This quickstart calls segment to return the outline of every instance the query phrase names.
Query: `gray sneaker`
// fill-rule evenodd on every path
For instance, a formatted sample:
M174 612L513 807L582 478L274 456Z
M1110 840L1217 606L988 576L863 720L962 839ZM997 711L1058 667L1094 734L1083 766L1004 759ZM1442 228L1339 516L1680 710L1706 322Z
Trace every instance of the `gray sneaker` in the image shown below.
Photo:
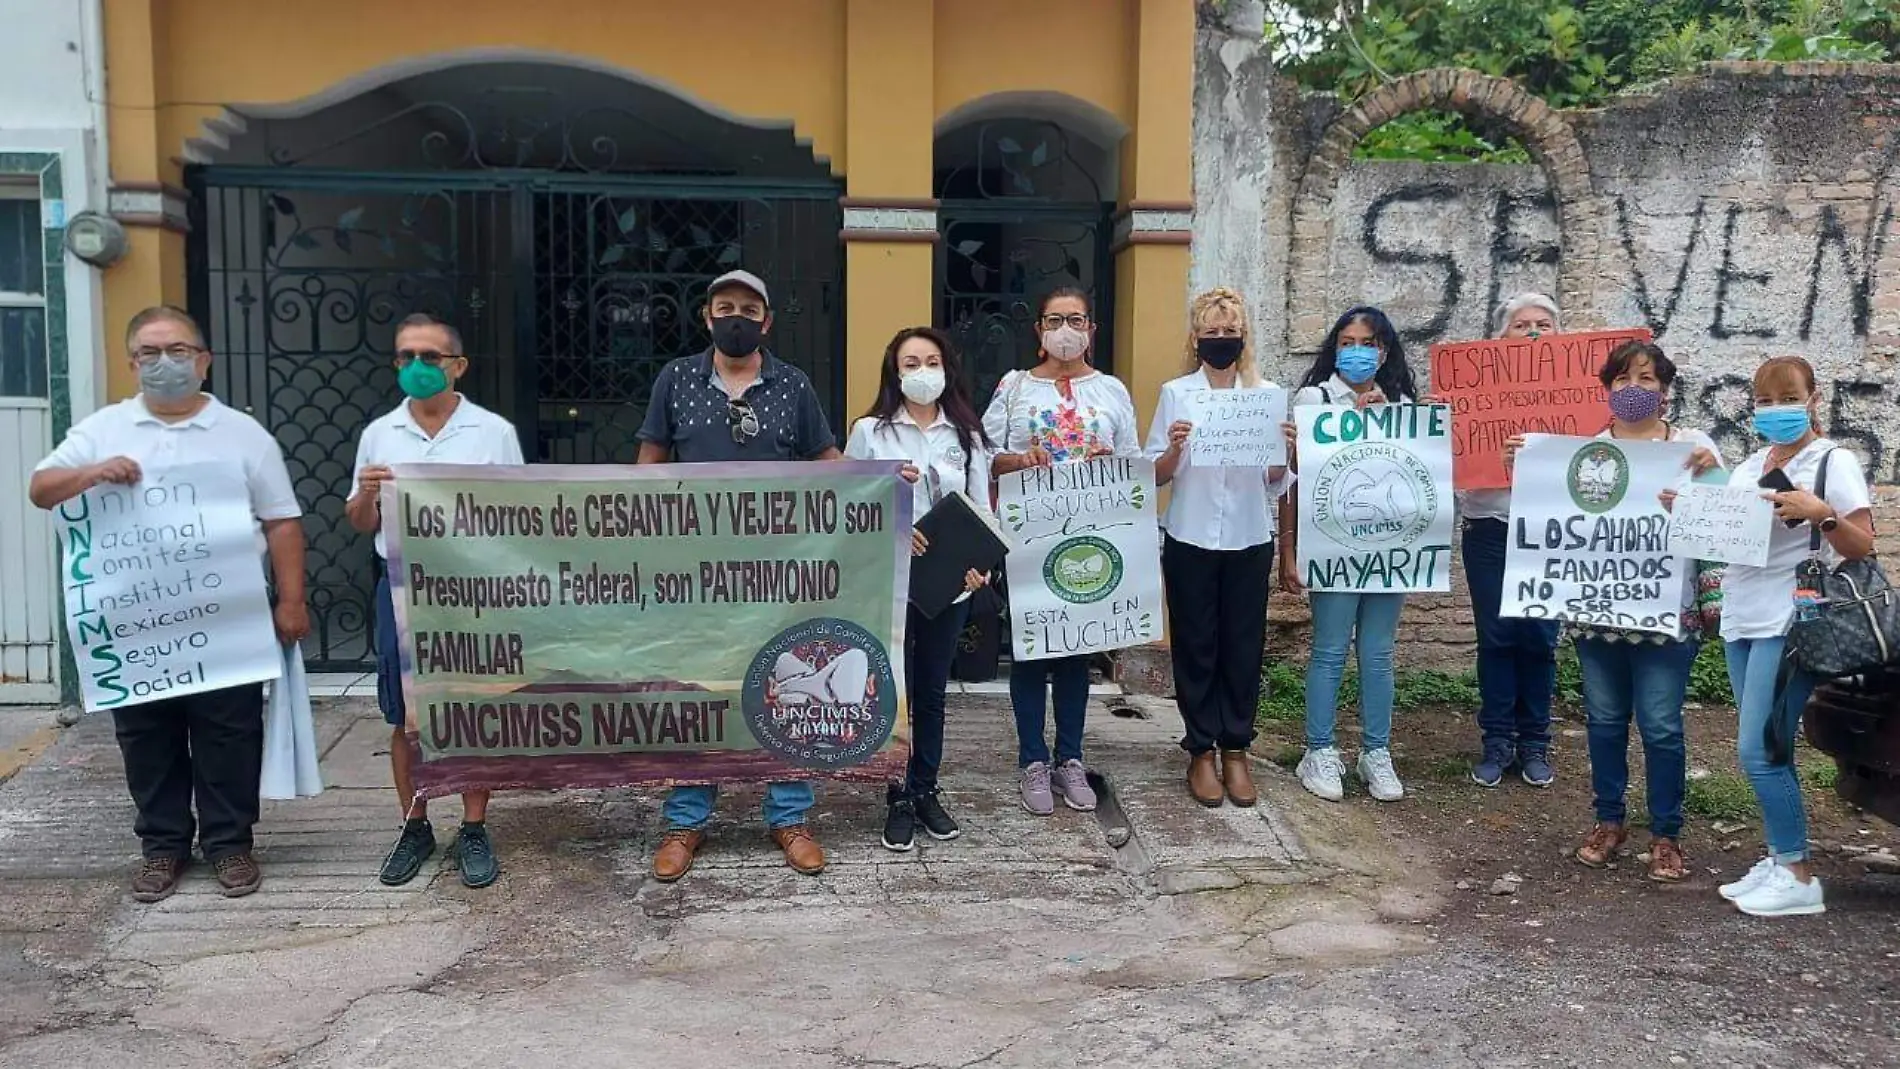
M1094 811L1097 806L1097 797L1088 782L1087 770L1080 760L1071 759L1058 766L1053 773L1055 790L1061 794L1066 805L1073 810L1084 812Z
M1055 806L1051 788L1051 776L1048 764L1036 761L1022 770L1020 787L1022 804L1033 815L1046 816L1053 814Z

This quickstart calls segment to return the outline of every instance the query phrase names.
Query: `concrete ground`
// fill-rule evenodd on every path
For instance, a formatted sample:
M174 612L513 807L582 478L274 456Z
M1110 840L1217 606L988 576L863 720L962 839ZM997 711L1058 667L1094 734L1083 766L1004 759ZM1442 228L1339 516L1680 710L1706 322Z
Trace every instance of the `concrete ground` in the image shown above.
M266 804L259 851L267 883L254 897L227 901L202 869L167 903L139 907L123 891L138 854L109 721L95 716L62 733L0 787L0 1069L158 1064L309 1067L686 1066L856 1067L1197 1066L1898 1065L1891 920L1868 943L1863 988L1844 977L1834 1026L1801 1028L1770 984L1778 952L1798 952L1803 928L1747 929L1711 908L1710 939L1760 941L1759 973L1728 976L1689 974L1656 960L1638 924L1605 945L1576 923L1573 947L1534 945L1485 927L1422 853L1355 806L1322 806L1266 761L1256 763L1268 797L1258 810L1203 810L1184 797L1170 706L1091 712L1089 759L1116 787L1105 814L1031 818L1014 801L1013 732L1003 702L961 697L953 704L947 802L966 827L962 839L895 856L877 845L882 797L847 786L822 789L815 822L833 866L814 880L787 871L757 826L757 790L731 791L698 869L671 888L646 878L658 800L652 791L576 792L499 798L490 819L505 871L496 887L467 892L441 854L409 888L383 889L373 874L396 828L381 721L361 698L323 702L318 713L329 790L317 800ZM437 804L436 829L444 847L453 838L454 807Z

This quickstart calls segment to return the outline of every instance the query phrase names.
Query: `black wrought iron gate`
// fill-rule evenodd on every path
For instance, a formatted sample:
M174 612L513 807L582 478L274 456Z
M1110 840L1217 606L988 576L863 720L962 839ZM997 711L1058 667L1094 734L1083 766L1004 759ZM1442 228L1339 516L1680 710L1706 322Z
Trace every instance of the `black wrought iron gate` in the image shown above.
M776 352L806 370L838 421L843 394L839 188L821 179L774 182L508 171L371 174L283 168L211 166L188 172L194 215L189 251L190 306L211 335L213 391L274 431L307 514L314 669L358 669L372 659L374 549L343 517L360 430L401 398L391 363L395 324L412 312L430 312L459 327L471 358L464 393L515 422L530 460L557 463L631 463L654 376L667 361L705 346L699 311L708 280L739 265L766 278L774 290Z

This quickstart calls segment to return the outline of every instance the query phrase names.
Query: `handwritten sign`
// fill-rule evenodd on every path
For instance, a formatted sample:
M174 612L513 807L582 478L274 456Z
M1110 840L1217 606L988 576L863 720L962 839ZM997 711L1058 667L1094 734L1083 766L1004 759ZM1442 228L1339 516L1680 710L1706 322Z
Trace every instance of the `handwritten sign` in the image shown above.
M1113 650L1160 639L1162 595L1153 465L1145 460L1105 457L1024 470L999 479L999 518L1014 547L1007 560L1013 658L1031 660Z
M1597 432L1610 421L1606 391L1597 377L1609 353L1627 340L1650 341L1648 328L1546 335L1535 338L1497 339L1435 344L1430 348L1431 390L1453 406L1453 441L1456 487L1462 490L1508 487L1512 483L1502 461L1504 441L1521 434L1589 435Z
M1444 405L1383 405L1360 410L1351 406L1309 405L1295 409L1300 445L1298 565L1305 584L1316 591L1449 591L1453 519L1450 408Z
M86 710L112 709L276 679L283 670L282 654L276 640L255 523L242 472L235 460L228 464L179 465L132 486L102 485L65 502L56 511L56 528L62 549L61 576L69 632Z
M1774 521L1773 506L1757 487L1696 482L1679 490L1670 515L1671 547L1689 559L1762 567L1767 564Z
M1188 395L1188 409L1194 427L1188 439L1190 465L1198 467L1238 467L1267 468L1286 465L1286 441L1283 428L1288 408L1288 391L1276 385L1222 390L1208 389L1194 391Z
M901 775L908 756L902 633L908 578L912 496L892 461L610 466L398 466L382 500L389 569L401 639L403 683L419 757L415 781L426 798L481 788L598 788L642 783L758 782L819 777L882 782Z
M1661 490L1677 487L1694 446L1687 442L1632 441L1532 435L1516 457L1501 617L1564 621L1679 636L1689 564L1671 546L1670 517L1659 502Z

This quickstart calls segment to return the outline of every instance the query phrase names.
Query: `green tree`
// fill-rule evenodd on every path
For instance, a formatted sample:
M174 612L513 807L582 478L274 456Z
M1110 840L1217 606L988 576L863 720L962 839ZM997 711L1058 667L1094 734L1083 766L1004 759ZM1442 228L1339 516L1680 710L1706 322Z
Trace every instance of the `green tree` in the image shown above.
M1304 87L1355 98L1388 81L1414 71L1443 66L1467 67L1515 80L1557 108L1600 105L1619 92L1690 70L1714 59L1886 61L1900 52L1900 4L1892 0L1273 0L1268 5L1268 39L1280 68ZM1396 120L1361 143L1361 156L1432 160L1496 160L1522 157L1503 133L1455 116L1415 115Z

